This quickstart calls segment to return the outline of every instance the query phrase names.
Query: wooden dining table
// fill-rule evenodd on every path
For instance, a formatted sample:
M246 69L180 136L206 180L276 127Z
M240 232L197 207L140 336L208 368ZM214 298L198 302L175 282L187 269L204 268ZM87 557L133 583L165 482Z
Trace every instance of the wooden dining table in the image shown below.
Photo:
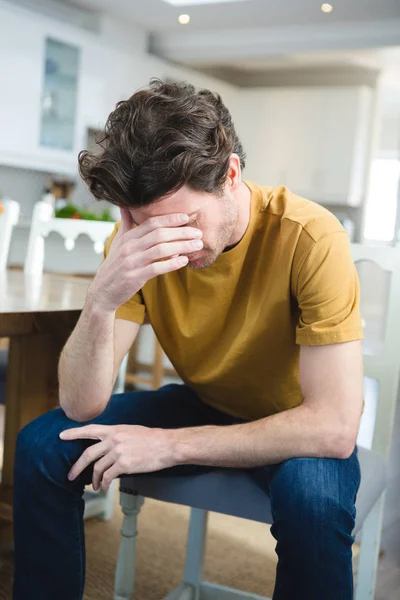
M60 353L65 343L76 324L84 304L88 287L92 278L86 278L54 274L29 275L17 270L7 270L0 273L0 338L6 337L10 339L7 370L4 439L4 455L0 488L0 546L7 545L12 539L12 508L14 455L17 435L21 428L40 415L58 406L58 383L57 370Z

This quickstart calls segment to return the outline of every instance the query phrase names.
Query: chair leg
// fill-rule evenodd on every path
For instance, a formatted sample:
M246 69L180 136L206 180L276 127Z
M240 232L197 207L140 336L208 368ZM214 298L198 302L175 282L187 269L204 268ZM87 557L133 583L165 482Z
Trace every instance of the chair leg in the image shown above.
M108 491L104 494L103 505L103 512L99 514L98 518L104 521L108 521L112 519L114 510L114 501L115 495L117 488L117 481L115 478L111 483Z
M383 492L369 514L363 525L357 573L357 583L356 587L355 600L373 600L375 595L376 580L382 527L385 492Z
M114 594L114 600L131 600L133 594L135 569L135 555L137 531L137 521L138 515L144 502L144 498L140 496L120 492L120 503L124 514L124 518L121 531L122 537L119 550L115 579Z
M183 583L179 587L172 591L166 596L162 600L194 600L195 596L194 595L195 592L192 586Z
M200 509L192 508L191 513L188 536L186 558L184 576L184 584L193 588L193 600L199 600L200 596L200 588L203 578L203 568L205 552L208 515L208 511Z

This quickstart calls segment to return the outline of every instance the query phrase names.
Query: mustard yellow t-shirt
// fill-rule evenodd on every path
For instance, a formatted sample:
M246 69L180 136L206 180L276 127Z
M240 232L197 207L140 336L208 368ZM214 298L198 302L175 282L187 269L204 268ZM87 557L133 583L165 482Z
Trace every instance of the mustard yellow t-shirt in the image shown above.
M146 283L142 290L116 311L116 317L142 323L146 312L162 347L180 376L207 404L235 416L251 420L261 418L299 405L303 402L299 379L299 345L322 345L363 339L359 308L359 284L356 270L351 257L348 235L335 217L324 208L292 193L285 187L262 187L246 181L251 193L250 221L244 236L236 246L220 255L214 264L204 269L195 270L185 267L178 271L157 277ZM119 224L106 245L106 256Z

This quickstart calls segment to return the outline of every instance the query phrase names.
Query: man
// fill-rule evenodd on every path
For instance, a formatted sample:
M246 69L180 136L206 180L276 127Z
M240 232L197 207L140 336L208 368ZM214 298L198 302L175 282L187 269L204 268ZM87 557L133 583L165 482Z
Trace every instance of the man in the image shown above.
M15 464L15 573L14 596L15 600L81 600L85 570L82 492L87 483L107 491L112 480L124 473L144 473L185 466L249 468L270 498L274 522L271 530L277 541L278 564L274 600L350 600L353 596L351 555L356 495L360 481L356 442L362 407L362 364L358 282L346 234L333 214L282 187L270 188L241 180L245 157L229 113L219 97L206 90L196 91L190 84L156 81L118 105L108 118L101 154L80 154L80 172L96 198L107 200L121 207L121 220L105 249L106 258L92 282L81 316L59 359L60 408L41 416L19 432ZM146 314L184 384L164 387L157 391L127 393L110 397L121 362L134 340Z

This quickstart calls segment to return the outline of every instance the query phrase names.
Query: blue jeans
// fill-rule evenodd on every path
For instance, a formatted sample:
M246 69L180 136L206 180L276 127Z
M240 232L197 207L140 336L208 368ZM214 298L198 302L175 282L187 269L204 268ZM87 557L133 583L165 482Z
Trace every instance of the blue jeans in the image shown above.
M63 441L58 438L61 430L84 425L68 419L63 411L59 408L39 417L22 429L18 435L15 459L14 512L15 573L13 600L82 600L85 580L84 503L82 497L85 485L91 483L93 466L89 466L74 482L67 481L67 473L86 448L97 441L83 440ZM278 566L273 600L349 600L353 599L352 551L356 493L361 479L356 447L351 457L345 460L333 459L295 458L269 467L249 470L270 498L274 522L270 530L277 541ZM204 404L186 385L168 385L157 391L125 393L113 396L104 412L91 422L101 424L136 424L150 427L177 428L211 424L222 426L241 422ZM205 467L176 467L170 471L182 474L206 469Z

